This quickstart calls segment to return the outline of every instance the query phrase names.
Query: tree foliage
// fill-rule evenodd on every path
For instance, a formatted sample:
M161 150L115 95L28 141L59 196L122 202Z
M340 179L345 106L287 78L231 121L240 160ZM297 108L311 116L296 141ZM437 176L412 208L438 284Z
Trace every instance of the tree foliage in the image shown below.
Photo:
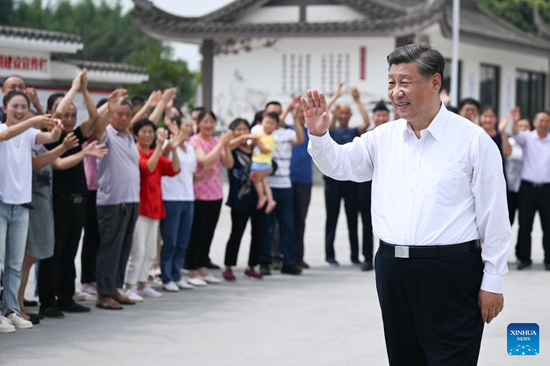
M538 30L534 22L533 12L533 8L536 3L539 7L541 14L545 20L550 22L550 1L546 0L478 0L479 4L483 6L498 16L504 19L518 27L533 34L538 34Z
M148 37L132 24L130 11L125 14L119 2L111 6L107 1L81 0L76 1L62 0L56 2L37 0L0 0L0 24L4 24L47 29L81 35L85 47L76 54L64 54L63 57L110 62L122 62L147 68L149 73L149 82L139 85L126 85L131 95L144 95L146 98L151 90L175 86L178 90L177 104L192 103L196 81L196 75L189 70L184 60L172 60L172 49L161 42Z

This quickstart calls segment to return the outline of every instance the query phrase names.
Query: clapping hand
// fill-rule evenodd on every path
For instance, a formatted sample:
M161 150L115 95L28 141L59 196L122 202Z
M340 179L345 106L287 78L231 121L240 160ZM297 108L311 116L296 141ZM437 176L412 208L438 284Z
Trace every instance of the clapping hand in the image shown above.
M169 140L170 143L172 147L172 149L175 149L182 144L185 139L185 134L183 131L179 130L174 135L173 133Z
M79 90L81 90L82 80L82 75L86 73L86 69L84 69L76 75L73 80L71 88L78 91Z
M220 143L224 146L228 145L231 140L233 137L233 133L232 129L221 134L219 139Z
M79 142L78 139L73 132L70 132L65 138L62 143L63 147L66 151L69 151L79 146Z
M157 132L157 148L160 147L161 149L168 136L168 131L165 129L163 129L159 128Z
M337 88L336 93L335 91L335 95L339 98L343 95L343 90L344 82L339 82Z
M33 127L37 129L50 131L53 130L56 125L62 122L58 119L54 119L53 117L52 119L50 115L37 115L39 116L32 117L31 120L33 120Z
M350 92L355 102L360 102L360 94L357 88L355 87L350 87Z
M330 122L327 109L327 102L324 94L320 93L316 90L308 90L307 93L308 100L302 97L301 101L304 112L305 122L311 135L318 136L323 136L327 132Z
M111 93L108 99L108 110L111 114L112 113L116 112L120 106L122 102L127 96L127 90L125 89L117 89Z
M162 101L165 105L170 101L171 101L175 98L176 94L176 89L174 88L168 88L170 89L165 89L162 94Z
M39 101L37 94L35 89L31 87L27 87L24 92L27 96L33 105L36 105Z
M520 108L519 106L515 106L512 110L511 113L512 119L514 122L518 122L521 118L521 113Z
M172 135L177 135L180 130L178 128L177 124L170 119L166 119L165 121L165 125ZM182 122L183 124L183 121Z
M100 144L99 145L97 141L91 141L84 149L85 155L91 157L102 158L107 155L109 150L108 149L105 144Z
M80 74L81 75L80 80L80 91L82 92L86 91L88 87L87 70L85 69L84 68Z
M149 106L152 107L156 106L160 101L162 97L162 92L159 90L154 90L150 95L147 102L148 102Z

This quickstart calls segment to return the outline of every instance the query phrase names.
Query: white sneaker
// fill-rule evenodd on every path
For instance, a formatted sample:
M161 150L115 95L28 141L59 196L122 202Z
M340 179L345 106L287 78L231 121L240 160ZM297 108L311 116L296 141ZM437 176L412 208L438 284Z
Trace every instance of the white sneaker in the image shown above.
M95 296L97 295L97 291L96 284L94 283L87 283L82 285L81 291L90 295Z
M138 295L139 295L144 298L158 298L163 297L163 294L155 290L149 286L145 286L144 289L140 290L138 290Z
M202 287L207 286L207 282L206 282L202 279L198 277L194 277L196 278L189 278L187 279L187 283L197 287Z
M10 320L2 316L0 316L0 333L11 333L16 331L15 327Z
M187 290L191 290L194 288L193 286L182 279L174 284L180 289Z
M202 277L202 280L209 284L220 284L222 282L221 279L219 279L211 275L207 275L207 276Z
M176 283L172 281L165 284L163 284L163 289L170 292L179 292L179 288L176 284Z
M131 300L137 302L143 302L144 300L144 298L138 294L137 290L134 288L132 288L127 290L122 294L127 297Z
M22 329L29 329L33 328L33 326L32 322L26 320L16 313L11 313L11 314L7 316L7 318L15 328Z

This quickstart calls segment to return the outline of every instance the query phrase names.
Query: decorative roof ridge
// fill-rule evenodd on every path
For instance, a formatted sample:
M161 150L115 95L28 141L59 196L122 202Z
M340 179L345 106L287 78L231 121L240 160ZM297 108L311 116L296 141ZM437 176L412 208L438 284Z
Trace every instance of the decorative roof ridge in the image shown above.
M72 64L80 68L86 68L89 70L117 71L119 71L136 74L148 74L148 70L144 67L132 65L124 63L116 62L99 61L91 60L74 59L70 58L56 57L52 57L52 61L53 60Z
M19 26L7 25L0 25L0 35L3 35L27 38L48 39L58 39L61 41L75 43L82 43L82 37L78 35L70 33L62 32L46 29Z

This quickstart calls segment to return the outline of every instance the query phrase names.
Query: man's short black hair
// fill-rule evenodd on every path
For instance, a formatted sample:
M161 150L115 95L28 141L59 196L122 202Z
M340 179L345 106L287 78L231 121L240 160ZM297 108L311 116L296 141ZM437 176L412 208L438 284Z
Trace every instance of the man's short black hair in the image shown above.
M191 113L195 112L196 111L202 112L206 109L204 108L206 107L199 106L195 107L191 109Z
M445 60L442 54L434 48L424 44L409 44L396 49L387 56L387 60L389 68L393 65L397 65L407 63L416 63L419 73L427 79L435 74L440 74L442 81L444 76ZM442 85L439 91L442 91Z
M133 105L131 101L127 99L125 99L121 102L121 106L129 106L131 110L133 107Z
M102 106L106 103L108 102L108 98L103 98L99 100L96 105L96 108L100 108Z
M276 101L269 101L265 106L264 111L268 109L267 108L271 105L276 105L282 108L282 106L280 102Z
M146 100L144 97L140 96L135 96L130 100L134 106L143 106L145 104Z
M265 117L268 117L276 121L277 125L279 124L280 118L279 120L279 116L278 114L274 112L270 112L265 115Z
M475 99L471 98L464 98L459 102L458 109L459 111L462 110L465 105L474 105L477 109L479 112L481 109L480 103Z
M375 113L379 111L385 111L389 113L389 109L387 107L385 102L383 101L381 101L377 103L373 109L373 111L371 112Z

